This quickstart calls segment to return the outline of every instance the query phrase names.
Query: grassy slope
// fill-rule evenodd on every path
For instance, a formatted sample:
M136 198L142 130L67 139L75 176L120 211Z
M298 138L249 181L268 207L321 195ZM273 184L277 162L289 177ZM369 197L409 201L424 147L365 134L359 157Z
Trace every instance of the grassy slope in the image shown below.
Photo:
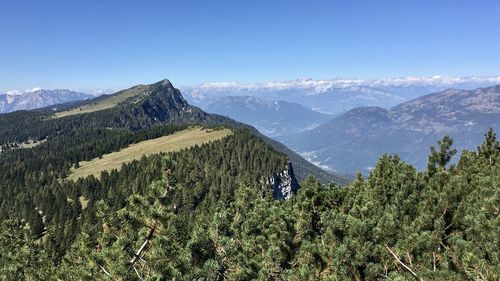
M140 159L144 155L149 155L162 152L171 152L221 139L231 134L231 130L227 129L211 131L196 127L192 127L170 135L133 144L119 151L104 155L101 159L97 158L90 161L83 161L79 163L80 167L71 171L69 178L75 180L81 177L85 177L91 175L98 177L103 170L120 169L122 164L131 162L136 159Z
M135 96L139 97L143 94L146 94L148 90L148 86L140 85L130 89L124 90L108 96L103 96L92 100L92 103L87 103L72 109L55 113L56 118L59 118L73 115L89 113L107 109L112 108L123 102L129 98L135 97Z

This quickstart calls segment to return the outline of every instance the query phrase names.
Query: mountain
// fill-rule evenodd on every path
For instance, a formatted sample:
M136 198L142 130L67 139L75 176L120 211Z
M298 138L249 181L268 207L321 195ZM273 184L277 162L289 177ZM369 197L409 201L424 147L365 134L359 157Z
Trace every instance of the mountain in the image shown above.
M206 111L226 116L243 123L249 124L255 127L262 133L270 137L275 137L298 132L313 128L330 119L332 116L311 110L299 104L282 101L266 101L255 97L247 96L227 96L219 99L205 108Z
M270 145L276 150L287 155L289 159L293 164L295 173L299 179L305 179L310 173L324 182L335 181L346 183L348 179L323 170L305 160L297 154L283 145L260 134L255 128L223 116L207 113L197 107L190 105L183 97L180 91L172 86L169 80L164 80L148 85L138 85L111 95L105 95L89 100L50 106L39 110L1 115L0 122L0 144L27 143L33 140L39 141L52 138L61 134L69 133L83 124L100 128L122 128L134 131L142 130L163 124L186 125L196 124L207 126L229 126L247 129Z
M35 89L34 90L26 91L19 94L0 94L0 113L5 113L20 110L27 110L45 107L56 104L64 103L93 98L95 96L69 90L57 90Z
M208 105L217 101L220 97L229 96L250 96L268 100L279 100L301 104L313 110L330 114L340 114L356 107L365 106L376 106L388 108L431 92L436 92L451 88L471 89L493 85L500 84L500 77L459 77L434 76L430 77L413 77L382 79L378 80L346 79L341 78L325 80L299 79L290 81L259 83L236 83L232 82L214 83L205 83L200 85L181 87L187 100L191 103L205 109Z
M500 123L500 85L472 90L461 90L451 89L427 95L398 105L388 110L378 107L362 107L351 110L313 129L297 134L280 138L281 141L308 158L312 161L338 171L350 173L361 171L367 173L375 164L379 156L384 153L398 154L402 159L411 163L422 169L426 166L429 146L436 144L437 140L446 135L451 136L454 140L454 146L458 149L474 149L483 139L483 135L489 127L496 129Z
M312 176L298 182L296 169L302 165L286 147L260 134L256 129L222 116L207 113L187 103L168 80L149 85L140 85L108 96L35 110L0 114L0 276L13 280L374 280L384 278L398 280L497 280L500 237L496 231L499 216L500 146L493 131L488 131L486 139L477 151L465 151L455 168L448 168L450 149L445 144L432 154L433 161L427 171L420 172L395 156L382 156L366 180L361 177L342 187L335 183L323 184ZM410 116L375 107L357 109L342 118L381 128ZM497 112L496 89L485 90L485 102L471 111ZM421 105L417 104L400 110L404 113ZM443 100L430 98L439 105Z
M384 106L390 106L400 103L404 99L397 95L368 86L361 85L356 81L347 80L317 81L309 79L301 79L285 82L275 82L256 84L222 83L208 83L197 86L188 87L184 87L183 91L190 102L203 108L217 101L220 97L229 96L250 96L267 100L278 100L300 104L310 109L328 114L337 114L357 106L369 104Z

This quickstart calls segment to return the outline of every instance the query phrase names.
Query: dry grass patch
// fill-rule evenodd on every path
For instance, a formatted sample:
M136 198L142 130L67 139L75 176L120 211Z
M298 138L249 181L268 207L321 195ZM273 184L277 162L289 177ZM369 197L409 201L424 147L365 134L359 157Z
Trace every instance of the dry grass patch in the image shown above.
M209 130L198 127L193 127L175 133L170 135L150 140L140 142L132 145L119 151L104 155L100 158L96 158L90 161L83 161L78 164L81 166L76 169L72 169L69 178L73 180L91 175L98 177L105 170L120 169L123 163L129 163L134 160L139 159L144 155L156 154L162 152L172 152L221 139L232 134L232 131L228 129L218 130Z
M112 108L132 97L139 97L144 96L148 94L148 87L144 85L140 85L130 89L124 90L109 96L103 96L99 98L94 102L87 104L68 110L54 113L56 118L60 118L73 115L84 114L103 110Z

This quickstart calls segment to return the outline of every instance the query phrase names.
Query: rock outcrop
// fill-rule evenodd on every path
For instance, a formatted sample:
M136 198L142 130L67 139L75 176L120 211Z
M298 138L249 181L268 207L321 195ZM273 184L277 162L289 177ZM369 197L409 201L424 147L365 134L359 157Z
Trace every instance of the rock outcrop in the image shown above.
M266 183L272 187L273 193L273 198L277 200L287 200L293 196L297 191L299 187L298 182L294 174L292 164L291 162L287 162L285 169L281 172L275 174L267 179Z

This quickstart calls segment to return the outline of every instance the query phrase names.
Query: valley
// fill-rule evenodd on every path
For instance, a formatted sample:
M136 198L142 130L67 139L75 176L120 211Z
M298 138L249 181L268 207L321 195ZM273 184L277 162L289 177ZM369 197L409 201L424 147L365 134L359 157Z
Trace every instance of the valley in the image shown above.
M423 96L387 109L373 106L356 108L336 117L313 129L295 134L278 138L282 142L298 152L312 155L310 160L342 173L353 173L360 171L366 175L375 165L380 155L385 153L398 155L405 161L414 165L421 170L425 169L430 146L435 144L437 140L447 135L452 136L455 145L460 151L466 149L474 149L482 142L484 133L490 128L498 130L500 122L500 86L495 86L470 90L460 90L452 89Z
M207 106L205 110L208 112L227 116L233 119L253 126L265 135L274 138L285 135L301 132L308 129L311 129L332 118L331 115L321 113L305 107L299 104L280 101L267 101L255 97L245 96L231 96L222 98Z

